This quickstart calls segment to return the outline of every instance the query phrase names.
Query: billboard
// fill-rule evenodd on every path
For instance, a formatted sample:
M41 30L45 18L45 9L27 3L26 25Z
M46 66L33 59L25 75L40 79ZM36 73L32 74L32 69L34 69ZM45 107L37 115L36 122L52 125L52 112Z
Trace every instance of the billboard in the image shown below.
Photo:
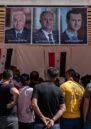
M56 6L55 7L49 6L45 6L25 7L27 6L21 7L18 6L14 7L6 7L5 34L5 43L25 44L42 45L48 44L51 45L76 45L87 44L87 8L85 7L78 7L62 6L64 7Z

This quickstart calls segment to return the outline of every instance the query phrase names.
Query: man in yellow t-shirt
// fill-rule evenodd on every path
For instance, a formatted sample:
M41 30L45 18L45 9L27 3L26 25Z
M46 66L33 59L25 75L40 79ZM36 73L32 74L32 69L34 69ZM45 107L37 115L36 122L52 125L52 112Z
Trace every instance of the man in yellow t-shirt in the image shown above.
M65 97L66 109L65 114L64 112L63 117L61 121L61 128L64 129L80 129L81 121L80 107L84 94L84 89L80 84L75 81L74 81L76 77L76 73L75 70L71 69L69 69L66 73L66 77L67 81L63 83L60 87L61 91L63 91Z

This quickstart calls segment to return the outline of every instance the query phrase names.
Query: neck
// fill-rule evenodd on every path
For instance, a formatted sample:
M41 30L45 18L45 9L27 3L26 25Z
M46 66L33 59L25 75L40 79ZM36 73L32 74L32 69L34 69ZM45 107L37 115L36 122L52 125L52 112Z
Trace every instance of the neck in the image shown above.
M8 84L10 83L10 80L3 80L3 83Z
M42 30L47 32L50 33L53 31L51 30L42 29Z

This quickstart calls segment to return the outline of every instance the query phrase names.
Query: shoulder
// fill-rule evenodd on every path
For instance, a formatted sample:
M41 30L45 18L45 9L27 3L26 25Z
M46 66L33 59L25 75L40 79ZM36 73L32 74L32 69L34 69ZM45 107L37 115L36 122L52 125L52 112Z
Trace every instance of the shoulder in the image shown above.
M14 28L8 29L4 32L8 34L9 33L11 33L15 31L15 29Z
M90 90L91 92L91 83L88 83L86 87L86 90Z
M65 30L61 35L62 36L67 36L67 34Z
M28 86L27 87L27 91L32 92L33 92L33 88Z
M56 37L60 36L59 35L59 32L57 31L53 31L53 35Z
M58 34L60 32L56 31L53 31L53 34Z
M63 91L70 91L72 87L74 84L74 82L70 80L69 80L65 82L60 86L60 89Z
M31 30L27 28L25 28L24 27L23 32L27 33L31 33Z
M26 31L30 31L30 29L24 27L24 29L22 30Z
M60 85L60 88L65 88L69 83L69 81L67 81L63 83Z
M61 35L61 41L62 39L64 43L67 39L69 39L67 34L65 30Z
M39 35L43 33L42 30L43 29L37 29L39 30L35 30L33 34L35 35Z
M69 44L69 39L67 34L65 30L62 34L61 32L61 42L64 44Z

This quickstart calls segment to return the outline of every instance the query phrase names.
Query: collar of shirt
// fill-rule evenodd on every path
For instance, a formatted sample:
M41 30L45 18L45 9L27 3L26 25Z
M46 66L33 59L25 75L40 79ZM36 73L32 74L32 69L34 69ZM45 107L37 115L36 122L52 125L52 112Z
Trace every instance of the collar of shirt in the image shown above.
M68 32L70 31L66 30L66 33L70 40L72 40L72 38L74 35L74 33L72 32Z
M48 41L49 41L49 37L48 34L51 34L51 37L54 43L54 40L52 30L50 33L44 30L42 30Z
M20 31L16 31L16 36L17 34L18 33L22 34L23 30L23 29Z

